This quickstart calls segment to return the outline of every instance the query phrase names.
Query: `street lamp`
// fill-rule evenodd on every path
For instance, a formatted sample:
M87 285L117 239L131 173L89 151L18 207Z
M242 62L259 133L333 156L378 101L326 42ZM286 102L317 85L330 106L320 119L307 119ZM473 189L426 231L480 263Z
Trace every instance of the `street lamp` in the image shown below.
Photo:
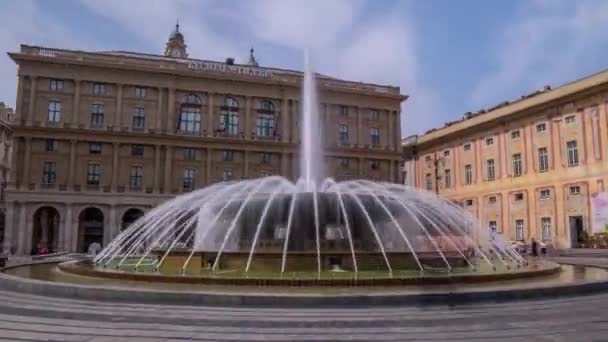
M427 158L426 160L427 164L427 168L432 168L435 178L435 191L438 196L439 194L439 186L441 179L440 172L439 174L439 169L440 167L444 167L446 161L444 157L439 157L438 158L437 153L434 153L432 158Z

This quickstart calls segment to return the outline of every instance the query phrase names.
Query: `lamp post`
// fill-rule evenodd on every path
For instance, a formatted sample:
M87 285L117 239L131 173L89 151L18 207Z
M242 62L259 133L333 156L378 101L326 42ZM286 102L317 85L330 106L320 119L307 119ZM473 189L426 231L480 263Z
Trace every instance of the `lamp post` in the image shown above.
M435 179L435 189L436 195L439 195L439 185L441 180L440 171L440 167L444 167L445 165L445 161L446 161L444 157L439 157L438 158L437 153L434 153L432 158L428 158L427 161L427 167L433 169L433 171Z

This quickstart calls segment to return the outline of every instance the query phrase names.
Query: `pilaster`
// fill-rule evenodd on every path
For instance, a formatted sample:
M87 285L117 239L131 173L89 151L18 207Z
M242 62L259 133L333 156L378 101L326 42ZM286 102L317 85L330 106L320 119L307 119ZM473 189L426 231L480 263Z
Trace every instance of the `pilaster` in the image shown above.
M112 192L116 192L118 184L118 176L119 162L119 158L120 144L116 142L114 143L113 144L113 150L112 169L112 173L111 186Z
M30 76L30 86L29 101L28 116L26 119L26 125L29 126L31 125L35 118L36 99L37 91L37 80L38 80L37 76Z
M72 116L71 123L72 127L78 127L80 119L80 100L81 84L81 80L79 79L74 79L74 92L73 101Z

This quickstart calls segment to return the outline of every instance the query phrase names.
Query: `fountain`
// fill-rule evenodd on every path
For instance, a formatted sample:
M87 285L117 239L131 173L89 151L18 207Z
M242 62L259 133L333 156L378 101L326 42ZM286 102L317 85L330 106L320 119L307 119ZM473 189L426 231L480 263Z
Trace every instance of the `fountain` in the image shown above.
M330 178L323 178L322 150L318 132L320 122L316 102L316 87L309 56L306 51L302 96L301 178L295 184L282 177L274 176L236 182L222 182L178 197L152 210L111 242L94 260L97 269L189 275L273 278L277 276L335 278L339 275L355 278L368 276L381 277L467 272L517 268L525 264L524 259L510 247L496 241L462 208L431 193L397 184L359 180L337 182Z

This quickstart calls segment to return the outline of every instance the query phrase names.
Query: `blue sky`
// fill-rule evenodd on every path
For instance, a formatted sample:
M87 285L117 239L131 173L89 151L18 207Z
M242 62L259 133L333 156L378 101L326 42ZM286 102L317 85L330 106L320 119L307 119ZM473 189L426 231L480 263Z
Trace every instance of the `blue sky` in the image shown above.
M251 45L255 46L257 58L261 65L301 69L303 47L313 48L315 67L319 72L347 79L400 86L403 93L412 96L403 106L402 130L404 136L424 131L460 117L465 112L493 106L499 102L517 98L547 84L555 86L608 68L608 36L608 1L599 0L451 1L332 0L176 1L145 0L59 0L54 1L6 0L0 2L0 45L4 51L15 51L20 43L89 50L127 50L160 54L178 17L192 58L223 60L229 56L245 61ZM4 54L0 59L0 100L14 105L16 88L16 67Z

